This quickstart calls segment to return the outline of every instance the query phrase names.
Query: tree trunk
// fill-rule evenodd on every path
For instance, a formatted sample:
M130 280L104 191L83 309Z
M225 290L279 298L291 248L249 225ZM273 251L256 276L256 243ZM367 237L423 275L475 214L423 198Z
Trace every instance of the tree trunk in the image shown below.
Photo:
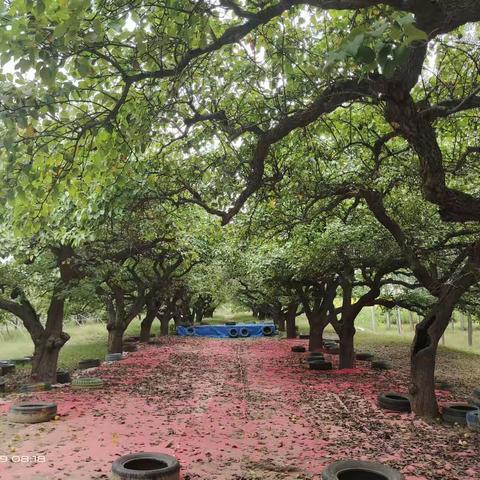
M31 379L37 382L41 382L56 383L56 376L59 353L62 347L70 337L62 332L59 337L53 336L47 337L45 334L42 338L35 342L35 346L32 364Z
M108 353L121 353L123 350L123 338L125 329L120 326L116 326L116 328L109 330L108 335Z
M286 316L286 326L287 338L297 338L296 323L296 316L298 305L299 304L295 302L291 302L288 306Z
M297 336L295 320L296 320L296 317L291 315L287 317L286 322L286 326L287 338L296 338Z
M160 319L160 335L163 336L167 336L169 333L169 326L170 318L167 316L162 316Z
M416 415L426 417L438 417L438 406L435 394L435 366L438 344L448 325L455 306L463 292L448 285L440 295L436 303L422 321L417 326L411 349L411 376L410 395L412 410Z
M311 320L309 319L310 330L309 339L309 351L313 352L319 350L323 348L323 333L327 323L323 322L319 319Z
M355 367L355 360L354 341L355 329L352 322L351 324L344 324L340 332L340 348L339 369L349 369Z
M195 310L195 322L198 323L202 322L204 314L204 312L203 307L200 307Z
M73 276L68 265L59 264L60 274L62 282L54 288L47 315L45 327L41 336L37 333L31 334L34 341L34 358L32 364L31 379L37 382L43 382L56 383L56 376L59 353L64 344L70 339L69 335L63 331L65 299L63 290ZM61 255L67 254L71 250L66 250L66 254L62 249ZM63 261L64 257L59 255L59 261Z
M140 337L140 342L147 343L150 339L151 328L154 320L155 318L155 314L151 314L147 312L146 317L142 320L141 324Z
M434 417L438 416L438 407L435 394L435 363L438 340L435 345L433 342L429 347L420 349L418 353L413 353L411 357L411 384L410 391L412 411L419 416ZM414 345L421 343L417 333L415 336Z

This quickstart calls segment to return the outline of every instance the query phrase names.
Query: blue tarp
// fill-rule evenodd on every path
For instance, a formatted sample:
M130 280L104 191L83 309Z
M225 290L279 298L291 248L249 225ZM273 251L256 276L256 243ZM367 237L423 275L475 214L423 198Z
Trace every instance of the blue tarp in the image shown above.
M233 338L270 336L275 334L275 325L271 323L245 324L229 325L203 325L186 327L188 326L178 326L176 329L177 334L181 336L198 336L218 338Z

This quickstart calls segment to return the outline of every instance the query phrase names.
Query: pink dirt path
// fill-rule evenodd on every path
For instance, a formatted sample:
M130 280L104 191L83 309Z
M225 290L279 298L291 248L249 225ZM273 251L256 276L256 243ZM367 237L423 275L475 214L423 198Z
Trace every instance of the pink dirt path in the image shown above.
M5 480L108 479L112 461L120 455L138 451L158 451L175 455L182 464L182 480L318 479L324 466L334 460L347 457L382 461L403 471L407 480L475 480L480 478L478 459L478 436L465 437L466 430L428 424L407 414L389 413L376 408L376 395L389 390L405 391L405 375L393 371L380 373L363 368L346 371L321 372L308 370L303 362L305 354L291 353L291 346L303 342L271 339L223 340L188 338L164 339L160 346L147 346L120 362L105 365L87 374L103 377L107 385L102 391L78 392L65 388L32 396L32 398L57 402L60 418L55 422L27 426L7 423L4 415L9 405L0 405L0 455L45 455L46 463L0 463L0 479Z

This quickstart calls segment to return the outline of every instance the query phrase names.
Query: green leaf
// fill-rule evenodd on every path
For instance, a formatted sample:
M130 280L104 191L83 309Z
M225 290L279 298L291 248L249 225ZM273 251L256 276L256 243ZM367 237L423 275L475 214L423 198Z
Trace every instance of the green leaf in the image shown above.
M370 64L371 63L375 60L376 56L374 50L367 46L363 45L358 49L358 50L357 54L355 58L361 62L366 64Z
M427 41L428 37L427 33L419 29L412 24L408 24L403 27L406 38L407 44L409 44L416 41Z
M84 77L88 76L91 72L91 68L90 63L87 59L82 57L83 58L80 58L76 59L76 68L80 75Z

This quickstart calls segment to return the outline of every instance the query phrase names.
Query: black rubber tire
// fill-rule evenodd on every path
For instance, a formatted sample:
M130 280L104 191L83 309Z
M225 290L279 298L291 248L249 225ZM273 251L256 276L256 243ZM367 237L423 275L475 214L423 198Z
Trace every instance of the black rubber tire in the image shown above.
M370 353L366 352L358 352L360 353L356 353L355 356L356 360L363 361L371 361L374 357L374 355Z
M309 362L309 366L310 370L332 370L332 364L331 362L323 361L319 361L321 360L314 362Z
M241 328L239 332L240 336L245 338L250 336L250 332L247 328L243 327L245 328Z
M299 339L310 339L310 335L308 334L299 334Z
M239 334L239 332L237 328L231 328L228 330L228 334L230 338L237 338Z
M53 403L39 402L27 402L11 406L8 415L8 420L15 423L38 423L50 421L57 415L57 405Z
M306 352L306 348L302 346L297 346L299 345L291 347L291 351L297 353L301 353Z
M104 383L102 379L98 378L90 377L83 377L79 378L73 379L71 386L72 390L94 390L103 388Z
M84 369L93 368L100 366L100 360L98 359L87 359L79 362L78 366L80 369Z
M273 327L267 325L262 328L262 335L265 336L269 336L273 335L274 331Z
M328 354L333 355L339 355L340 353L340 349L337 347L333 348L325 348L325 352Z
M120 353L112 353L106 355L105 361L110 362L114 362L118 361L122 359L122 354Z
M457 404L444 407L442 411L442 417L445 422L453 424L456 423L460 425L466 425L466 414L471 411L475 411L479 408L473 405L463 404Z
M138 349L137 345L133 344L124 344L123 347L123 351L126 352L134 352L138 350Z
M390 362L383 360L372 360L371 364L371 368L377 370L388 370L392 368L392 364Z
M123 456L114 461L112 465L112 478L115 480L139 479L158 480L179 480L180 465L176 458L172 456L158 453L140 452ZM134 464L138 465L138 469L132 468ZM151 469L144 468L151 466Z
M188 327L187 326L186 331L187 336L192 336L195 334L195 330L194 327Z
M442 380L436 380L435 383L435 389L440 390L449 391L453 389L453 385L450 382Z
M25 384L20 386L19 391L23 393L28 393L42 391L46 391L51 390L51 384L47 382L40 382L36 383L30 384Z
M385 465L379 463L351 460L340 460L328 465L322 472L322 480L404 480L405 477L399 472Z
M67 371L57 371L56 378L56 382L60 384L66 384L71 383L71 377L69 372Z
M390 392L383 394L379 395L378 399L378 403L379 407L390 411L401 412L411 412L411 406L409 398L405 396L395 392Z
M233 326L237 325L237 322L231 321L229 322L225 322L225 325L228 326Z
M317 361L320 360L324 361L325 359L325 358L322 354L319 354L315 355L309 355L306 359L307 362Z

